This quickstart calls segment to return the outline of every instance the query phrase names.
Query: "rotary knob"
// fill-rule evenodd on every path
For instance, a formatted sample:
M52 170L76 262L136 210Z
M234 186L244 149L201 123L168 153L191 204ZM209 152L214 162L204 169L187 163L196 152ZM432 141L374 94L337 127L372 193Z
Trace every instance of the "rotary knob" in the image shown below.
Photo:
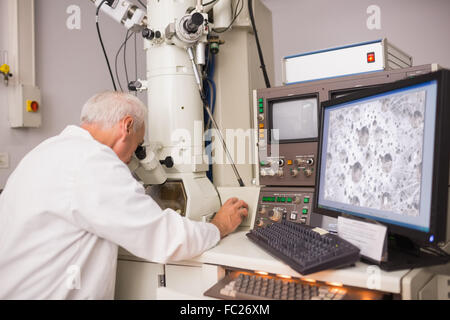
M296 196L294 200L294 203L297 204L301 203L302 202L302 198L298 196Z
M304 172L305 176L309 177L312 176L313 171L310 169L305 169Z
M273 215L269 218L273 221L277 222L281 220L283 213L280 209L274 209L273 211Z
M264 114L259 114L258 117L259 122L260 121L264 121L265 119Z
M283 169L279 169L277 173L278 178L279 177L283 177L284 176L284 172Z
M258 227L262 227L264 224L264 223L262 219L258 219L256 222L256 224Z
M291 172L291 176L296 177L298 175L299 171L299 170L295 168L296 169L292 169Z
M259 210L259 214L264 215L268 212L267 211L266 207L261 207Z

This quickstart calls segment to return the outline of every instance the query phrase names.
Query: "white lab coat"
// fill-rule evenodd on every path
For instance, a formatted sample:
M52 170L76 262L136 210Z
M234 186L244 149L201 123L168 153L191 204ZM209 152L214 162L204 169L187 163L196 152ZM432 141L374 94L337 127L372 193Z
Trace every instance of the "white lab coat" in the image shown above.
M184 218L170 209L162 211L155 201L145 194L144 189L132 176L128 168L110 148L94 140L87 130L74 126L69 126L58 136L46 140L27 155L11 175L0 198L0 299L113 299L114 293L118 248L120 246L137 256L155 262L161 263L191 258L216 245L220 239L219 230L213 224L197 222Z

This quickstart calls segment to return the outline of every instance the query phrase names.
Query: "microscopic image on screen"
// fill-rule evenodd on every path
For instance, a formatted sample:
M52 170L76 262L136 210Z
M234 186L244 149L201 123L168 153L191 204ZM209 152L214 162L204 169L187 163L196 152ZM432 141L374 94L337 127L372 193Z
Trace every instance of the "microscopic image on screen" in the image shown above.
M326 146L326 166L324 199L360 207L375 209L407 216L419 216L424 128L424 117L426 101L426 90L421 90L407 93L403 92L387 96L382 96L378 99L362 101L349 107L332 109L329 113L329 125Z

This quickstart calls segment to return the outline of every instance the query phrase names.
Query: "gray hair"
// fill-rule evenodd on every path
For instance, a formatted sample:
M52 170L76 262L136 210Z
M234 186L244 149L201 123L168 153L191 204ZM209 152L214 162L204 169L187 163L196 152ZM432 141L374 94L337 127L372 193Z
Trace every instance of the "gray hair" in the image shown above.
M133 130L136 131L140 129L145 122L145 120L147 113L147 108L138 98L128 93L116 92L109 92L99 93L89 99L82 108L81 117L81 124L93 124L100 125L103 129L108 129L113 127L121 120L127 116L131 116L134 120Z

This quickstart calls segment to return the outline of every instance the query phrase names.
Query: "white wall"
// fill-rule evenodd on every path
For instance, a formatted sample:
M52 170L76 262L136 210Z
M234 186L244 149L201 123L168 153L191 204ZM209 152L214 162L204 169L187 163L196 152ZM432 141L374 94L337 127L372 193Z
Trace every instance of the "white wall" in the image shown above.
M289 55L348 44L384 38L385 37L396 46L413 56L414 65L418 65L436 62L445 67L450 67L450 43L449 39L450 27L450 1L446 0L262 0L272 12L274 37L274 50L276 85L282 85L281 64L282 58ZM381 30L368 30L367 21L371 15L367 13L367 8L371 5L377 5L381 10Z
M89 97L98 92L112 89L112 84L98 39L95 26L95 8L89 0L35 0L36 28L36 61L37 83L41 90L43 123L42 127L37 129L10 129L8 120L7 90L0 80L0 152L8 152L10 156L10 169L0 169L0 190L4 187L8 177L26 153L47 138L59 134L68 124L79 124L79 117L82 106ZM126 34L126 29L116 23L108 17L100 14L100 27L111 64L114 65L114 57ZM7 50L8 38L7 0L0 0L0 50ZM69 30L65 24L70 15L66 11L70 5L78 5L81 10L81 30ZM134 42L132 37L128 43L127 52L128 69L130 76L134 81ZM145 67L145 55L142 49L143 45L142 37L138 34L138 66ZM120 55L119 72L124 86L123 59ZM142 78L146 70L139 70L138 74Z

